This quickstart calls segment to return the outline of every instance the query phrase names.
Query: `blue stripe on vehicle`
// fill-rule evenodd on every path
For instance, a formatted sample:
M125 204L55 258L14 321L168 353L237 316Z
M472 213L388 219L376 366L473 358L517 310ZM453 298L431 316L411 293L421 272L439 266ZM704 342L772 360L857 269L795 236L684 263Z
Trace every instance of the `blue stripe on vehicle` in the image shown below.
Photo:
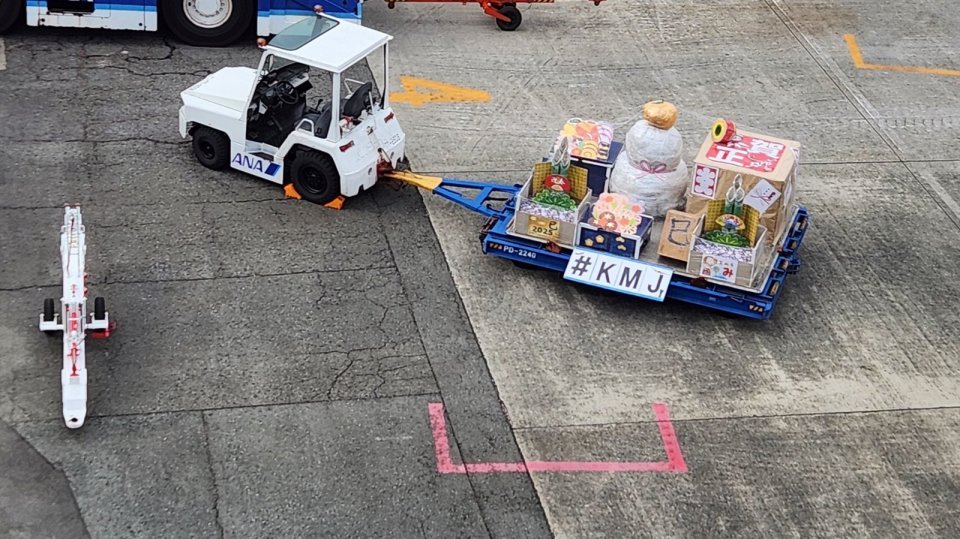
M95 7L104 6L126 6L140 8L156 7L157 1L155 0L112 0L108 3L95 1L93 3ZM47 0L27 0L26 5L32 7L47 7Z
M266 170L266 174L270 176L274 176L280 167L280 165L276 163L271 163Z
M156 12L157 8L154 0L125 0L112 0L111 4L98 2L94 4L95 10L125 11L142 12ZM26 7L31 7L44 9L48 9L47 0L27 0Z

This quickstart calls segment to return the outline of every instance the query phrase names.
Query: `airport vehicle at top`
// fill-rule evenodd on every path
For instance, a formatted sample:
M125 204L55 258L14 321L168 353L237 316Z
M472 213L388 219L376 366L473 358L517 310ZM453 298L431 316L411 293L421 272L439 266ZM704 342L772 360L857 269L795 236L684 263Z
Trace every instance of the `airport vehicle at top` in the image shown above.
M324 205L352 196L375 185L380 170L403 166L405 136L389 105L388 72L389 34L319 14L287 28L262 46L263 54L258 68L228 67L213 73L180 94L184 103L179 112L179 130L182 137L192 136L193 151L201 164L212 169L233 168L272 182L293 187L301 198Z
M362 0L0 0L0 33L6 30L25 12L28 26L37 26L156 31L161 17L163 22L178 39L190 45L207 46L224 46L243 38L253 23L259 36L268 36L278 33L288 26L313 15L315 6L338 18L359 23L362 15Z

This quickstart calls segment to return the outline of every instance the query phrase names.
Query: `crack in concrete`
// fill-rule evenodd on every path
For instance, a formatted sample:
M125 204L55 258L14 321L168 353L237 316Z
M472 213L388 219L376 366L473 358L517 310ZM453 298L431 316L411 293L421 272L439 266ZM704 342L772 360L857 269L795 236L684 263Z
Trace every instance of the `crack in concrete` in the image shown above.
M215 201L192 201L188 200L176 202L176 206L196 206L219 205L229 205L250 203L283 202L287 199L280 197L274 197L270 198L260 198L229 200ZM0 205L0 210L40 210L63 209L63 205L20 206L4 206ZM110 208L143 207L164 207L174 205L154 202L146 202L135 204L111 204ZM96 204L88 205L83 206L89 206L96 207Z
M148 137L133 136L111 139L101 139L85 136L78 139L7 139L5 143L44 144L42 143L57 144L71 143L82 144L90 144L94 146L98 144L108 144L117 143L121 144L142 141L156 144L182 146L191 145L191 141L181 140L168 141L155 139Z
M224 535L224 528L222 524L220 510L220 492L219 485L213 464L213 459L210 447L210 439L209 426L206 417L206 412L200 412L200 414L205 443L205 451L210 475L213 486L213 494L214 498L213 509L219 538L223 539Z
M190 277L163 279L125 280L108 281L104 280L87 282L89 286L156 284L186 282L197 282L225 280L262 278L317 274L332 274L350 272L360 272L393 269L389 266L381 267L368 267L345 268L322 270L306 270L271 273L263 273L255 272L248 274L225 276L201 277ZM61 282L53 284L39 284L16 287L0 288L0 292L14 292L35 289L44 289L62 286Z
M794 418L869 415L876 414L921 412L936 411L960 411L960 405L948 406L905 408L873 409L823 412L809 412L778 414L769 414L691 418L682 419L671 416L670 423L688 423L722 421L759 420ZM628 426L633 426L659 422L655 418L646 420L602 422L596 423L585 423L554 425L514 426L515 431L555 430Z
M418 392L376 397L356 397L325 399L313 399L291 402L282 402L255 404L249 404L199 408L191 408L122 413L87 415L88 419L100 419L134 417L143 417L170 414L190 414L200 412L210 412L277 407L299 406L313 404L326 404L342 402L361 402L388 399L405 399L413 397L422 397L439 398L439 394L436 390L427 392ZM7 421L11 426L54 423L62 422L62 418L43 419L12 421Z

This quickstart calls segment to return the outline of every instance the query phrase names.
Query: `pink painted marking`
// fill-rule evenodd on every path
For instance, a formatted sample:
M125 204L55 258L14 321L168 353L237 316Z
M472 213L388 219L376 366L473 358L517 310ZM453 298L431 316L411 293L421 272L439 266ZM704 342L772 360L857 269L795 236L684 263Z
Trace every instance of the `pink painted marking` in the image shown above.
M688 469L682 454L678 440L671 422L666 404L656 402L652 406L668 460L655 462L579 461L549 461L503 462L454 464L450 454L449 444L444 415L444 406L440 403L429 403L428 408L438 472L442 474L554 472L572 473L577 472L630 473L645 472L668 473L686 473Z

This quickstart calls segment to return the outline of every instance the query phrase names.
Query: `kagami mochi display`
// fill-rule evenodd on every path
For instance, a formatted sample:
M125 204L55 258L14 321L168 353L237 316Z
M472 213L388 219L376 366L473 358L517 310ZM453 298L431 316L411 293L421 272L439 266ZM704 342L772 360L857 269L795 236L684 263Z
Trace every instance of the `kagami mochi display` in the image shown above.
M663 101L652 101L643 106L643 118L628 131L623 150L617 158L609 180L608 188L610 192L628 195L642 203L646 214L655 217L663 217L668 210L681 207L684 202L685 189L688 182L687 167L682 158L683 146L681 134L674 126L677 119L677 110L675 106Z

